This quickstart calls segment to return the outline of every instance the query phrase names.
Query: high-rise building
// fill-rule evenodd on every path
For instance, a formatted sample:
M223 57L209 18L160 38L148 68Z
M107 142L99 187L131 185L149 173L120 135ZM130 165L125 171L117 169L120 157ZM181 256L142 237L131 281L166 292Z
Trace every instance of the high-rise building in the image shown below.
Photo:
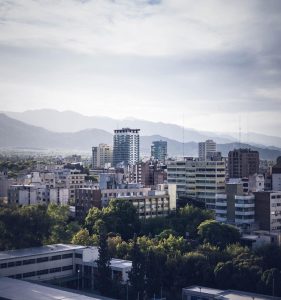
M120 129L114 130L113 163L114 166L117 166L118 164L122 164L125 166L131 165L131 166L135 164L139 161L140 151L139 133L140 129L121 128L123 129Z
M165 161L167 157L167 141L163 141L162 140L158 141L154 141L152 142L151 151L151 156L155 159L159 161L165 162Z
M254 151L250 149L236 149L234 150L229 152L228 157L228 168L229 178L242 178L247 177L247 179L250 175L254 175L255 173L259 173L259 153L258 151Z
M94 169L97 168L104 168L107 166L111 166L113 153L112 147L106 144L99 144L99 146L97 147L92 147L92 166Z
M275 191L281 191L281 157L278 157L277 162L277 164L272 167L272 190Z
M217 151L217 147L216 143L212 140L205 140L207 141L198 143L198 154L199 160L205 161L206 160L214 155Z

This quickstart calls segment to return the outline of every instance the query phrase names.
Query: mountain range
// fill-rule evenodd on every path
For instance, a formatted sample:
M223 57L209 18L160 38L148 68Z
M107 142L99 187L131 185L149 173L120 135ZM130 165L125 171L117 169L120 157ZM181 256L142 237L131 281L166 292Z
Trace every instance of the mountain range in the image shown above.
M105 130L97 128L87 129L74 132L57 132L23 122L10 117L3 113L0 113L0 147L5 148L32 148L83 151L91 151L91 147L103 143L112 144L113 139L113 135ZM197 141L191 141L184 143L177 140L167 137L168 133L164 131L165 136L160 134L146 135L141 135L141 152L144 156L149 154L152 141L157 140L164 140L168 142L168 151L170 156L182 156L183 154L187 156L197 156L198 146ZM218 151L221 151L224 156L232 149L240 147L251 148L259 151L262 159L269 159L274 160L281 155L281 149L274 147L274 149L264 146L255 146L247 144L240 144L236 142L218 143ZM63 117L59 123L49 116L48 119L41 121L52 124L56 123L56 128L60 128L60 124L66 126L63 122ZM202 135L201 141L211 137ZM76 119L72 119L72 123L77 123ZM165 124L166 128L169 125Z
M200 131L188 128L183 129L182 127L174 124L159 122L154 122L130 118L120 120L106 117L96 116L87 116L71 111L60 111L49 109L42 109L38 110L28 110L24 112L4 112L7 116L32 125L42 127L48 130L56 132L75 132L91 128L100 129L113 133L114 129L123 127L140 128L141 130L141 135L147 136L154 135L160 135L181 142L184 140L186 142L199 142L208 139L213 139L218 143L229 143L238 142L239 136L238 132L234 133L218 133L214 132ZM241 132L241 142L257 146L276 147L281 148L281 138L276 136L271 136L253 132Z

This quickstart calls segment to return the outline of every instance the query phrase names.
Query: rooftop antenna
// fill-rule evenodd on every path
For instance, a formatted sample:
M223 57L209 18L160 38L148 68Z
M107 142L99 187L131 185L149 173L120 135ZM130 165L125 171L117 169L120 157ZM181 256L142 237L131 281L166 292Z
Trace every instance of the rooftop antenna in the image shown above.
M182 144L183 158L184 160L185 150L185 135L184 120L184 113L183 115L183 120L182 135Z
M239 148L241 148L241 116L239 116Z

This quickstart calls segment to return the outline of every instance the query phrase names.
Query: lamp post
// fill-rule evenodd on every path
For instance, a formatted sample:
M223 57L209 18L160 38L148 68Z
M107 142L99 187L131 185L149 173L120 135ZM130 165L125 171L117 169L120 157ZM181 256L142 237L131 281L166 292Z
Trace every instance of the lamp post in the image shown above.
M78 274L78 291L80 288L80 283L79 279L81 279L79 277L80 273L80 269L77 270Z

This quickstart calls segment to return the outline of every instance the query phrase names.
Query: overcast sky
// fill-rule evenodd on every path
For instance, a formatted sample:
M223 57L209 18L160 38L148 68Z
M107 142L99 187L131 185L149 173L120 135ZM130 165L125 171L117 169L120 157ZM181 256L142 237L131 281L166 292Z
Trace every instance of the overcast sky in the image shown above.
M31 109L50 108L61 110L72 110L88 115L101 115L117 118L131 117L150 120L183 124L190 128L213 131L238 131L240 117L242 131L252 131L280 136L281 120L281 1L275 0L251 1L163 0L0 0L0 110L19 111Z

